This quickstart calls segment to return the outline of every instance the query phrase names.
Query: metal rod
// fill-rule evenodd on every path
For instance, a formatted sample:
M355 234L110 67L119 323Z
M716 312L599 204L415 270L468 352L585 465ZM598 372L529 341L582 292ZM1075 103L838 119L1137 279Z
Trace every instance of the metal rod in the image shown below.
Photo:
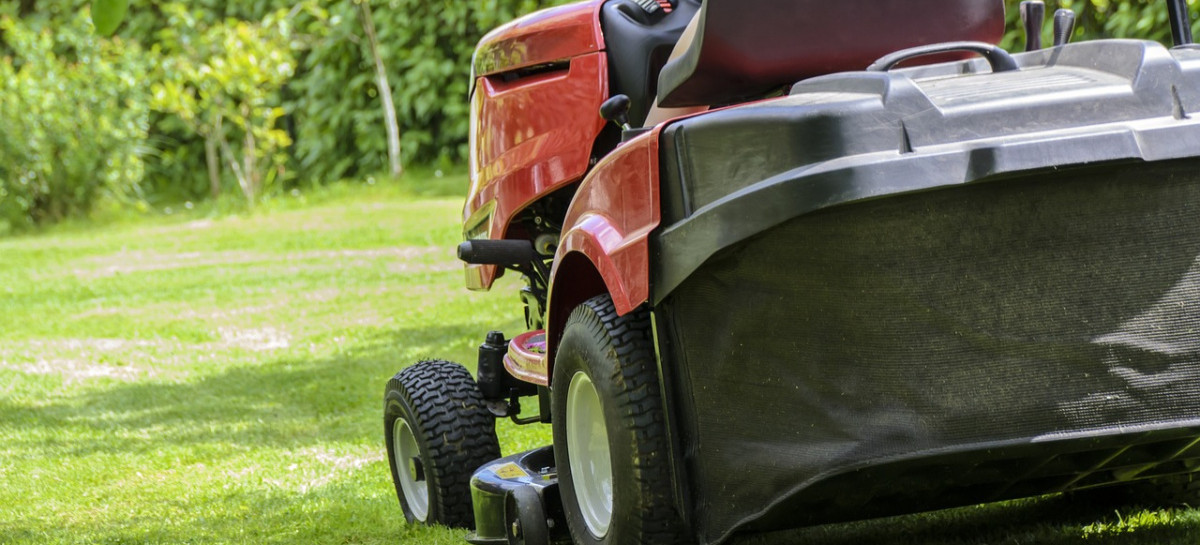
M1186 0L1168 0L1167 4L1173 39L1176 46L1184 45L1193 43L1193 36L1191 28L1191 22Z

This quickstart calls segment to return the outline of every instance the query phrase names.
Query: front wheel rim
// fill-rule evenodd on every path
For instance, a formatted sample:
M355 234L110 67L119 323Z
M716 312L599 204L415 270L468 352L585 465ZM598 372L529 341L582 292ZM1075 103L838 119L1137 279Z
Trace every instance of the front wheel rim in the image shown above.
M428 486L424 473L424 467L414 433L406 420L399 418L393 423L393 436L396 470L399 477L402 492L413 517L418 521L423 522L427 520L429 507Z
M595 386L585 373L579 372L572 377L567 394L566 427L568 453L574 493L582 516L591 534L598 539L606 535L612 520L613 507L612 464L603 412Z

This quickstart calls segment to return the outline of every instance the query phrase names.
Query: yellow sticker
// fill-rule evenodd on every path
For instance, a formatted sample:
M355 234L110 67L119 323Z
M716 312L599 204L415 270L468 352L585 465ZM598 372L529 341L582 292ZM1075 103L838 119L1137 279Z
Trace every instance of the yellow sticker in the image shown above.
M507 463L492 470L500 478L508 480L529 477L528 473L526 472L517 465L513 463Z

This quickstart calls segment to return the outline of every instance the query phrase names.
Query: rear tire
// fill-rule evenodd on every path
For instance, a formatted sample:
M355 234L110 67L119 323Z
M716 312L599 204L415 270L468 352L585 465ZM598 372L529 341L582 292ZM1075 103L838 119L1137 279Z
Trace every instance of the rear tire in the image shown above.
M474 471L479 467L500 457L500 450L495 432L494 418L485 406L482 397L470 373L459 364L438 360L419 362L394 376L386 386L384 420L388 459L398 498L406 518L411 523L468 528L473 527L474 521L469 482Z
M574 310L568 319L557 352L552 379L552 419L555 453L565 514L574 543L581 545L674 544L682 534L682 522L674 504L667 432L648 313L643 308L624 316L618 316L608 295L589 300Z

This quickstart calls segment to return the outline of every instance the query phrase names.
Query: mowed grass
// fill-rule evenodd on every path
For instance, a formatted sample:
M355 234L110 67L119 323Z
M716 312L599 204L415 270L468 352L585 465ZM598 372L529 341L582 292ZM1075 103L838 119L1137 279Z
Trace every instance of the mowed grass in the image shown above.
M463 531L405 527L384 460L382 398L385 381L405 365L430 357L457 360L473 368L475 348L490 328L518 331L520 306L511 287L484 295L464 290L462 268L454 256L462 199L418 199L396 188L358 189L319 205L216 219L174 216L93 228L75 225L38 235L0 240L0 543L462 543ZM530 448L548 440L544 430L503 425L506 450Z
M461 544L466 531L406 526L397 503L384 458L381 408L384 382L399 369L422 358L447 358L473 366L476 347L490 328L513 334L520 328L516 278L505 278L499 290L485 294L466 292L453 249L459 238L460 198L419 197L395 185L336 189L309 206L281 203L250 215L207 218L198 213L58 228L42 234L0 240L0 544L251 543L388 543ZM1200 543L1200 513L1187 507L1135 507L1045 498L742 538L738 544ZM504 421L499 428L505 453L536 447L550 439L544 427L518 428Z

